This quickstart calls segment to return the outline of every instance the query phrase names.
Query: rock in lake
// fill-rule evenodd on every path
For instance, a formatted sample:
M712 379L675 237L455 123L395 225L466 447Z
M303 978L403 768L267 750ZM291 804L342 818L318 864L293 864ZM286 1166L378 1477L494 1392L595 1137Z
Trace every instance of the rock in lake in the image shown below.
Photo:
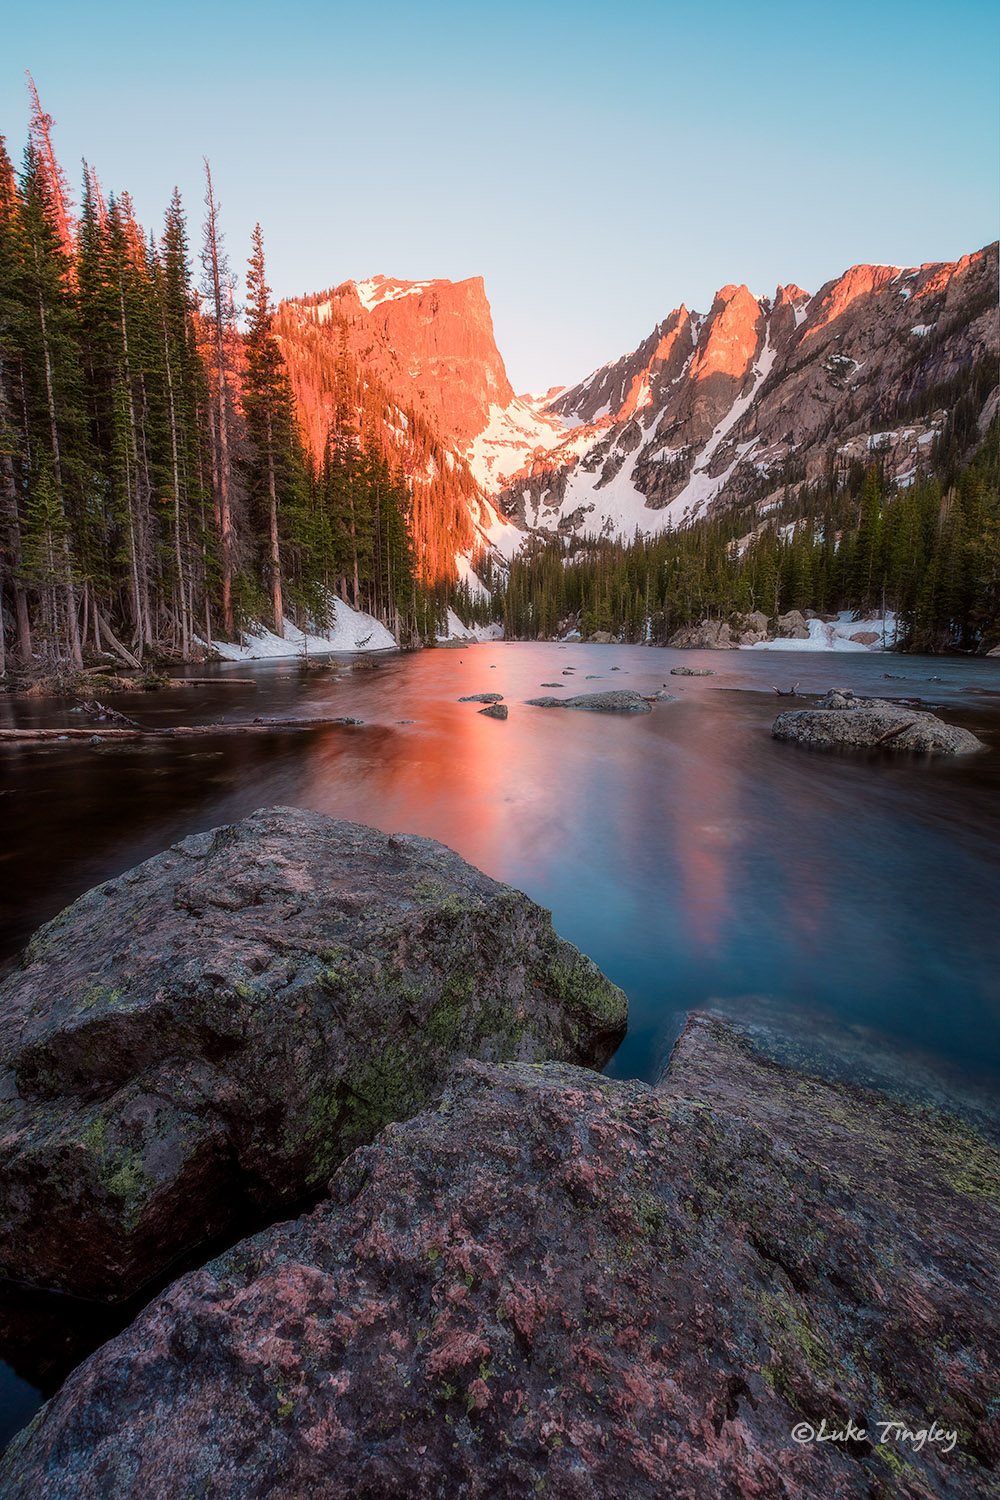
M357 1151L332 1178L330 1200L305 1217L258 1234L167 1289L124 1332L89 1358L9 1448L0 1468L4 1500L178 1500L209 1494L223 1500L462 1498L466 1500L720 1500L870 1500L877 1496L976 1498L994 1492L1000 1445L991 1403L1000 1375L999 1154L964 1125L857 1089L799 1074L760 1055L750 1037L715 1016L690 1019L661 1088L613 1080L563 1065L465 1063L436 1106ZM880 1437L879 1420L956 1435L920 1443ZM824 1420L833 1431L852 1423L867 1435L850 1443L795 1441Z
M670 669L670 675L691 676L699 676L716 675L712 669L702 668L701 669L684 666L677 666Z
M275 1215L325 1184L336 1163L390 1120L410 1116L435 1094L457 1059L561 1059L602 1066L624 1032L626 999L584 956L553 933L550 915L523 895L490 879L442 845L290 808L269 808L231 826L190 837L143 865L90 891L35 934L18 970L0 986L0 1268L7 1277L96 1297L121 1298L248 1211Z
M773 737L816 747L849 746L903 750L932 751L960 754L986 748L980 740L968 730L947 724L931 713L886 700L858 698L848 690L834 690L827 694L818 709L788 711L778 716L772 727Z
M500 720L506 720L508 717L508 709L505 703L493 703L477 711L482 715Z
M479 693L458 698L458 702L476 702L490 704L496 703L502 701L504 695L497 693Z
M525 701L529 706L556 707L606 712L628 711L635 712L650 712L649 704L635 690L610 690L564 698L545 697Z

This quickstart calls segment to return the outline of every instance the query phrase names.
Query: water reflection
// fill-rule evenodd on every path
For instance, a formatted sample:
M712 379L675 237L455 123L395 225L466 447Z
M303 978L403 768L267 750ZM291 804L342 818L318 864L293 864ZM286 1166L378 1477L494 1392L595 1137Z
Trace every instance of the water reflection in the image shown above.
M442 840L495 877L521 888L553 912L556 929L591 955L630 996L630 1031L609 1069L614 1075L656 1078L689 1008L717 1003L732 1014L779 1029L811 1064L884 1085L904 1077L930 1101L956 1084L996 1097L1000 1048L1000 948L996 916L1000 883L1000 662L892 659L899 681L885 682L885 657L798 658L538 644L482 647L386 659L374 671L302 672L295 662L235 669L258 684L136 695L121 707L148 724L304 714L358 716L362 726L142 745L0 747L0 959L12 956L34 928L86 889L186 836L271 803L286 803ZM924 693L997 748L972 760L814 754L770 740L774 683L795 677L812 693L840 684L862 692ZM607 716L522 706L569 664L604 681L651 692L667 680L678 698L647 715ZM0 702L1 722L79 725L70 704ZM506 723L485 718L459 696L489 690L503 693L511 711ZM37 1384L54 1377L43 1351L38 1362L19 1335L21 1371ZM36 1399L29 1387L0 1378L13 1419ZM712 678L671 679L668 666L681 661L714 669ZM65 1333L65 1307L54 1318Z
M673 661L701 664L701 655L632 648L517 644L388 658L374 670L303 673L296 662L237 669L259 684L135 695L124 711L150 723L275 715L352 715L365 723L310 732L116 746L63 745L0 752L1 955L13 953L33 928L84 889L192 832L281 801L442 840L496 877L520 887L553 911L557 929L590 953L631 996L631 1029L612 1070L652 1078L686 1010L719 997L767 996L790 1017L817 1009L845 1022L874 1027L902 1046L918 1046L971 1075L1000 1063L1000 1009L995 912L1000 864L1000 755L951 760L811 754L769 739L776 703L769 685L790 672L814 692L839 682L862 692L923 692L975 731L998 740L1000 663L893 658L890 670L904 680L885 683L885 657L768 659L755 653L705 653L713 678L670 678ZM651 692L667 680L677 699L641 716L607 716L523 707L544 682L563 680L580 690L591 672L606 682ZM71 723L68 706L6 701L0 715L24 722ZM503 693L512 713L506 723L487 719L459 696L488 690Z

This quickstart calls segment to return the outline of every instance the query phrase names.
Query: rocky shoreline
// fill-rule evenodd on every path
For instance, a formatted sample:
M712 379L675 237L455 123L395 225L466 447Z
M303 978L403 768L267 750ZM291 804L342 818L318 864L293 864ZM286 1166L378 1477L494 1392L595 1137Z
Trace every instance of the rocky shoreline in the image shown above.
M963 1500L997 1492L1000 1435L991 1399L1000 1375L1000 1152L970 1123L777 1061L764 1037L715 1013L692 1014L656 1087L599 1075L625 1024L625 997L552 930L547 913L427 839L397 838L290 809L265 809L242 823L191 839L84 897L38 934L4 994L4 1255L8 1271L63 1286L69 1273L113 1296L156 1260L156 1236L197 1234L233 1179L266 1187L275 1220L292 1184L316 1183L325 1197L310 1214L266 1228L173 1283L71 1375L0 1460L2 1500L297 1500L301 1497L557 1497L562 1500L939 1496ZM358 1066L401 1084L382 1110L359 1110ZM124 1145L133 1152L134 1197L113 1184ZM309 1107L319 1086L339 1107L319 1125ZM433 1019L450 994L448 1027Z

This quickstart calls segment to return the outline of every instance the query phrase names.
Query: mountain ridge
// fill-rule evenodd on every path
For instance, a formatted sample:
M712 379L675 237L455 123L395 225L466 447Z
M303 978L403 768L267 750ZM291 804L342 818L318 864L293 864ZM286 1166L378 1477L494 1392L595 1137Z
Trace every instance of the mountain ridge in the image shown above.
M734 282L720 289L706 314L679 304L632 350L573 384L528 396L515 394L496 341L483 277L413 282L381 275L280 304L275 321L310 443L318 452L331 405L303 374L302 345L311 340L328 366L343 347L432 425L456 470L468 470L480 493L473 503L476 536L509 557L529 534L631 536L636 529L653 536L790 482L815 479L831 465L877 454L890 480L904 484L920 472L950 408L933 405L934 392L1000 355L996 242L952 262L928 262L916 267L859 263L811 293L790 282L768 298ZM998 392L992 388L981 416L997 408Z

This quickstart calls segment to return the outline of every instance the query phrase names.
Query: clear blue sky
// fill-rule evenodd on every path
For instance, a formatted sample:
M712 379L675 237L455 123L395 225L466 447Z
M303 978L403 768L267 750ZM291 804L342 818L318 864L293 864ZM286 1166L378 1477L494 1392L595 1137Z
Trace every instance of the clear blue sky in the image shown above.
M342 3L338 0L179 0L156 6L137 0L45 0L6 9L0 53L0 131L19 160L29 116L22 70L33 73L73 184L85 155L108 190L129 189L144 225L157 227L175 181L184 195L193 241L201 218L201 156L210 156L233 264L243 272L253 223L262 222L272 285L281 296L383 272L409 279L483 275L511 380L519 391L568 382L632 347L680 301L704 311L718 285L744 281L757 293L791 280L812 290L853 263L952 259L997 237L997 11L987 0L871 0L819 7L781 3L549 0Z

